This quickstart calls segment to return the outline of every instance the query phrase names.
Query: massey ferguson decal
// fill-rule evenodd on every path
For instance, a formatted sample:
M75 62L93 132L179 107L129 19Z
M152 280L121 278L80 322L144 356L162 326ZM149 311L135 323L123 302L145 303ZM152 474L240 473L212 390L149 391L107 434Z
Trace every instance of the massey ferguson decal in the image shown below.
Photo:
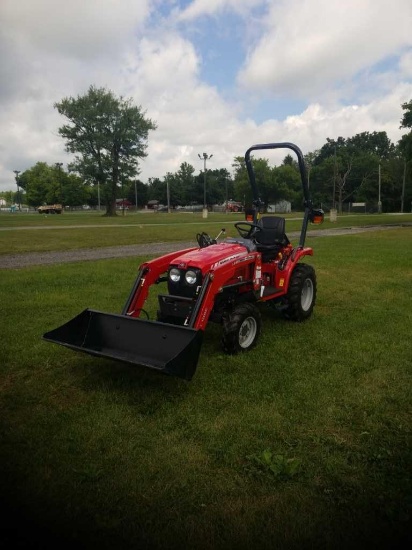
M238 253L223 259L213 264L211 269L215 269L230 262L232 262L240 257L243 261L245 258L246 257L242 254L244 253Z

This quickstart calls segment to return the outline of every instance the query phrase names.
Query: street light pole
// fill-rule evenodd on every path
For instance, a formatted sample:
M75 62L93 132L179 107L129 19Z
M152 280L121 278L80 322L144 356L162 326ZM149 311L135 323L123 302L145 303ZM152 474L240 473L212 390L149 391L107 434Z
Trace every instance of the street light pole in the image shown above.
M203 153L202 156L199 153L198 156L201 160L203 157L204 165L204 197L203 214L203 218L207 218L208 213L207 209L206 196L206 161L212 158L214 154L208 155L207 153Z
M17 188L17 201L18 199L19 210L21 210L20 198L19 187L18 178L20 172L22 172L18 170L14 170L16 182Z
M137 183L136 179L134 183L135 189L135 212L137 212Z

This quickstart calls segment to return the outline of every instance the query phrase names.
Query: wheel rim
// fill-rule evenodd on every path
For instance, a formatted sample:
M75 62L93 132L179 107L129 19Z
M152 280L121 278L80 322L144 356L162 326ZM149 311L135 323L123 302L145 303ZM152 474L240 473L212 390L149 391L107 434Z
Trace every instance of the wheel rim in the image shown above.
M302 310L307 311L309 310L312 304L313 299L314 291L313 281L309 278L307 278L304 282L301 295L301 304Z
M247 317L243 322L239 330L239 344L241 348L245 349L249 347L253 342L255 338L257 331L257 323L254 317Z

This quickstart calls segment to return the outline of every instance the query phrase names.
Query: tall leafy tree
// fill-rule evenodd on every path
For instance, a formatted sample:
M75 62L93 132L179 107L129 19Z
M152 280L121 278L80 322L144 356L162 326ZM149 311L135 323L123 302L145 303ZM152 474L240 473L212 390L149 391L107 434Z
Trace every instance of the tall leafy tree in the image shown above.
M285 159L291 158L291 163L287 162L278 167L274 167L272 170L275 177L274 184L271 189L270 198L271 202L277 202L281 200L289 200L294 208L301 208L303 204L303 196L301 178L297 163L290 154Z
M399 143L400 148L403 153L404 157L408 163L412 162L412 99L408 102L402 104L402 108L404 112L401 121L400 129L407 129L410 131L408 133L403 135Z
M148 191L147 196L148 200L158 200L161 204L166 204L167 200L167 191L165 183L159 178L149 178L148 183Z
M22 173L19 178L19 185L25 190L27 203L31 206L35 207L44 204L58 202L60 197L55 197L51 190L57 187L56 180L56 170L44 162L37 162L36 165ZM51 197L52 201L48 201Z
M139 172L138 167L139 160L147 156L146 150L149 131L156 129L156 124L144 115L140 106L135 106L131 99L118 98L108 89L91 86L85 95L65 98L54 106L69 122L58 129L59 133L66 141L66 151L76 154L72 166L85 180L100 184L100 188L106 199L106 215L117 215L115 206L118 189L121 183L136 177Z
M78 206L88 202L90 195L90 187L84 184L82 180L74 174L70 174L54 165L49 165L44 162L38 162L36 165L22 173L19 178L19 184L25 192L25 199L28 205L35 207L44 204L49 204L60 203L66 206Z
M412 172L411 168L412 166L412 99L401 105L404 112L401 121L400 129L409 129L408 134L404 134L398 144L398 149L403 159L404 166L402 178L401 205L401 210L403 213L404 206L411 198L410 179L411 181ZM411 202L411 212L412 210L412 200Z
M195 168L190 164L184 161L180 166L178 171L174 174L170 174L171 179L169 187L170 191L171 203L174 206L187 204L193 201L194 178Z

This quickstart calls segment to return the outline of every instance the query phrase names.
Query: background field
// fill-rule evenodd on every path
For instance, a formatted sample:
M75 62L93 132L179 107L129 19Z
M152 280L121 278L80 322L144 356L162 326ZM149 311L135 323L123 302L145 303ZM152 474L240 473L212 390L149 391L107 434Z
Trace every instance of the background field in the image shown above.
M4 506L2 539L6 545L33 547L40 541L44 547L64 542L79 546L113 548L382 548L407 547L410 532L411 478L410 399L412 302L412 228L396 228L381 232L314 239L315 255L311 260L318 275L318 299L313 318L303 324L288 323L262 306L264 329L259 347L247 354L231 358L221 353L219 326L209 326L198 369L191 383L71 352L40 340L42 334L88 307L119 313L130 291L141 257L1 271L1 332L0 429L1 497ZM26 240L35 236L43 250L54 231L29 231ZM10 236L14 230L0 232L4 253L12 253ZM75 237L85 243L89 229ZM163 229L163 242L172 231Z
M21 213L0 215L0 255L13 253L38 252L58 250L73 250L83 248L99 248L107 246L142 244L153 242L170 242L194 240L197 232L206 231L215 237L224 226L228 235L237 235L237 231L233 226L236 221L244 221L244 214L210 214L206 220L198 213L193 214L165 213L132 213L114 218L107 218L95 212L68 212L61 215L41 216L37 214L27 214ZM311 230L325 230L346 227L370 225L381 225L405 223L412 223L412 214L394 215L386 214L382 215L339 215L337 222L331 223L327 215L323 226L309 226L309 236ZM286 232L300 231L303 213L295 213L286 216Z

